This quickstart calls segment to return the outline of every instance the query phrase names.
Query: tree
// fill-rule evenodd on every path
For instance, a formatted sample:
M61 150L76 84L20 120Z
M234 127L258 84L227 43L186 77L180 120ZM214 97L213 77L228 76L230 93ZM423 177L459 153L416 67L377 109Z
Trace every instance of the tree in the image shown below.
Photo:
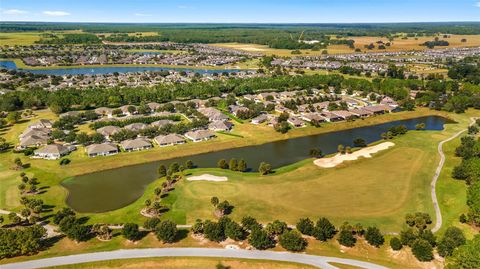
M228 169L228 165L225 159L220 159L217 163L217 167L223 169Z
M383 235L381 234L380 230L376 227L368 227L366 232L365 234L365 238L369 244L378 248L379 247L383 244L385 240Z
M254 248L262 250L274 247L275 245L275 241L269 236L267 232L262 229L256 229L252 230L248 238L249 244L253 246Z
M438 247L437 247L439 255L443 257L450 256L452 255L454 250L460 246L465 244L466 243L466 239L461 229L460 229L456 227L448 227L444 235L438 244Z
M53 217L53 223L59 225L62 220L67 217L75 217L75 212L70 208L63 208L57 212Z
M240 159L237 165L237 171L244 172L247 170L247 164L244 159Z
M265 162L261 162L259 166L259 170L258 168L260 174L262 175L266 175L270 173L271 173L272 169L271 165Z
M322 153L321 149L317 148L312 148L311 150L310 148L309 155L312 157L317 158L321 158L323 155L323 151Z
M87 241L90 237L90 231L91 233L90 227L76 223L75 224L65 231L64 232L67 236L69 238L77 242Z
M42 226L37 225L33 225L25 228L11 229L0 229L0 259L11 258L16 256L25 255L32 255L36 253L41 250L44 245L42 239L45 235L46 231Z
M261 227L262 227L260 223L258 223L256 219L250 216L246 216L242 218L241 223L243 227L247 230L252 231L255 229L261 229Z
M353 143L355 147L366 147L367 145L365 140L361 138L358 138L354 140L353 139Z
M337 149L338 153L343 154L345 154L345 147L341 144L337 146Z
M309 236L313 235L314 230L315 226L313 221L308 218L302 218L297 222L296 227L302 234L309 235Z
M353 236L352 231L348 230L341 230L337 239L340 244L344 246L351 247L355 246L356 240L357 239Z
M143 227L147 230L154 230L161 221L160 220L158 217L154 217L152 218L148 218L144 223Z
M390 239L390 246L392 249L393 250L397 251L401 249L402 249L402 243L398 237L394 237Z
M407 229L401 231L400 234L400 239L402 243L402 245L406 245L411 247L414 242L418 237L418 233L415 229L411 228L407 228Z
M233 159L230 159L229 164L229 169L233 171L237 171L238 162L237 161L235 158L231 158Z
M179 164L176 162L172 163L169 167L169 171L173 171L171 172L175 173L179 172Z
M217 207L218 203L219 205L219 201L218 197L214 196L215 197L212 197L210 201L213 206L216 207Z
M140 233L138 225L134 223L126 223L123 228L122 230L122 234L127 240L134 241L138 240L140 237Z
M0 152L2 152L6 150L10 147L10 143L7 142L5 138L1 137L0 138Z
M187 160L185 163L186 170L187 169L191 169L195 167L193 161L191 160Z
M15 124L16 123L21 119L21 113L17 111L11 111L13 112L9 112L6 118L7 122L11 124Z
M245 232L242 227L237 223L233 221L229 221L225 226L225 235L229 238L236 241L243 240L245 235Z
M165 165L160 165L158 169L158 174L160 178L165 177L167 174L167 169Z
M203 231L204 229L204 234L207 239L211 241L218 242L225 240L225 236L224 231L222 226L218 223L206 220L204 224Z
M220 216L226 215L230 214L233 207L230 205L228 201L224 200L224 201L217 204L216 209L218 212Z
M292 251L303 251L306 247L307 245L307 241L303 238L299 232L294 230L293 230L288 231L287 229L284 233L279 236L279 242L281 246L287 250Z
M271 223L268 223L266 227L265 226L265 231L271 236L276 236L284 233L288 228L287 224L284 222L277 220L276 220Z
M447 269L473 269L477 268L480 263L480 257L479 253L480 245L480 234L477 234L472 240L468 241L465 245L461 246L456 250L454 252L452 256L449 260L451 262L447 265Z
M423 239L418 239L413 242L413 243L411 247L412 248L412 252L416 258L420 261L425 262L433 260L433 249L430 243L427 241Z
M322 241L326 241L329 239L333 238L336 232L335 226L327 219L325 218L320 218L317 222L315 227L313 231L313 236L318 240Z
M165 220L160 223L155 229L155 233L158 239L162 241L164 243L173 243L175 240L177 234L177 230L176 225L173 221Z

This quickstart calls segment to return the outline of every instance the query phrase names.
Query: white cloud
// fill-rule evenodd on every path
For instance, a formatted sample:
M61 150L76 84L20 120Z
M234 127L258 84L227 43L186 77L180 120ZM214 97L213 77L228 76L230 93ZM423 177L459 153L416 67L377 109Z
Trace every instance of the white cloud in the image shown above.
M480 2L476 2L474 6L475 6L480 8Z
M182 5L178 5L177 8L182 9L193 9L193 7L192 6Z
M27 14L28 12L24 10L12 9L7 9L9 10L5 10L1 13L5 14L10 15L18 15Z
M134 13L135 16L146 17L153 16L150 14L138 13Z
M50 16L66 16L70 15L70 13L63 11L43 11L43 14Z

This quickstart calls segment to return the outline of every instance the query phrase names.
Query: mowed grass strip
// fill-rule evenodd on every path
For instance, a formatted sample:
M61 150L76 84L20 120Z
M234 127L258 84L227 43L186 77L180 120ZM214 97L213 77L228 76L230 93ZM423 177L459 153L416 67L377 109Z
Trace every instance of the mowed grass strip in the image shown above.
M118 260L106 261L63 266L53 267L50 268L63 269L108 269L112 268L125 269L146 269L150 268L175 269L215 269L218 263L233 269L248 269L252 268L273 269L312 269L317 267L294 263L260 260L239 259L217 258L202 258L174 257L172 258L154 258Z

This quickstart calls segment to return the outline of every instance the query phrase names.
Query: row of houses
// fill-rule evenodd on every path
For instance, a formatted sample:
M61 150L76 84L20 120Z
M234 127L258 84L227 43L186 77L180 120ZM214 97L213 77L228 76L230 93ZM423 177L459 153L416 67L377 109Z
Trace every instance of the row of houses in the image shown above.
M110 142L99 144L94 144L90 145L85 148L86 154L90 157L102 156L106 156L113 155L119 153L119 146L124 151L128 152L146 150L154 148L152 142L156 144L161 147L178 145L186 143L186 138L194 142L199 142L209 140L216 137L215 132L208 130L198 130L194 131L186 132L183 136L176 134L171 134L158 136L153 139L153 141L149 141L148 139L140 137L138 138L126 140L119 143L119 145Z

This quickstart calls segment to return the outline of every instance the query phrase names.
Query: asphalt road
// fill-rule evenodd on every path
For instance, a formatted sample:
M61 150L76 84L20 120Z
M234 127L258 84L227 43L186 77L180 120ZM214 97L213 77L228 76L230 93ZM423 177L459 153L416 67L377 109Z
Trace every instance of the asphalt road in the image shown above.
M164 257L206 257L229 258L252 259L294 262L313 266L324 269L334 269L338 268L328 263L331 262L340 263L370 269L386 269L386 267L367 262L350 259L302 254L283 252L268 251L248 250L241 250L206 248L151 248L149 249L127 249L105 252L99 252L58 257L35 260L24 262L5 264L0 266L3 269L28 269L48 267L111 260L139 258Z

